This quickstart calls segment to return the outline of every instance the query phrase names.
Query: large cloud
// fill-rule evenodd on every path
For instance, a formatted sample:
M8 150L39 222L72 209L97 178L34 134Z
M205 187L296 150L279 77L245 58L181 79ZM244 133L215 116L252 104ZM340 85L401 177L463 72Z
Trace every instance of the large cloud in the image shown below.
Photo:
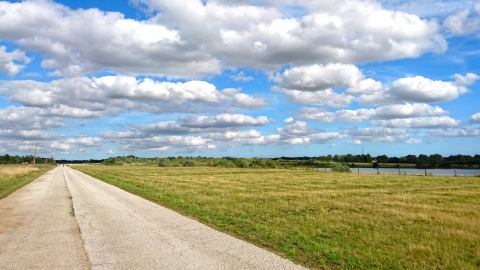
M0 39L6 39L15 41L24 49L42 54L44 58L41 65L45 68L54 70L53 74L57 75L76 76L98 71L108 68L124 73L180 76L185 77L219 73L221 62L210 55L194 44L185 44L177 31L155 23L151 20L139 21L124 18L123 14L112 12L105 13L97 9L77 10L72 10L62 5L47 1L27 1L19 3L0 2L0 26Z
M11 102L19 103L25 106L42 108L41 114L45 115L75 118L96 118L104 116L113 116L127 110L132 110L156 113L181 112L200 113L207 108L211 110L226 110L228 105L246 108L258 108L269 103L263 99L239 93L240 89L225 89L220 91L213 85L205 81L169 82L159 82L148 78L141 80L128 76L106 76L92 79L84 77L61 79L46 83L33 81L6 81L0 82L0 94L8 97ZM180 103L189 106L178 106Z
M294 67L286 70L281 74L277 74L273 80L278 83L281 88L292 90L315 91L345 87L353 87L359 85L360 81L364 79L364 76L360 70L354 65L340 64L329 64L327 65L315 65L298 67Z
M195 117L189 116L184 118L179 121L182 125L187 127L206 128L223 128L227 127L250 126L263 126L269 124L269 119L265 116L260 116L256 118L250 116L238 114L220 114L222 115L210 116L203 116Z
M480 79L480 76L472 73L467 73L465 76L457 74L454 75L455 80L451 82L433 80L421 76L402 78L395 81L384 91L376 92L372 94L367 94L361 95L358 99L358 103L366 105L374 105L395 104L408 102L431 103L449 101L456 99L469 91L468 86Z
M336 107L334 108L342 107L346 107L353 101L355 97L351 95L343 94L345 93L339 94L330 89L319 91L312 92L308 91L290 90L281 88L274 86L271 91L282 93L286 95L289 99L291 101L295 103L316 105L321 106Z
M43 110L38 108L22 107L17 107L11 106L6 108L0 109L0 123L5 129L12 130L47 130L53 128L67 127L64 123L62 118L52 116L49 112L49 110Z
M318 144L328 143L332 140L339 140L344 139L347 135L334 132L323 132L314 128L308 128L306 123L301 121L288 124L285 128L277 128L277 134L271 134L267 135L253 129L245 130L241 129L248 126L262 126L268 124L268 119L261 117L254 118L249 116L241 115L218 115L216 116L203 116L192 118L187 117L174 121L161 122L152 124L130 125L129 130L123 131L116 131L102 132L96 135L108 142L115 144L127 146L124 149L131 150L145 149L156 150L166 150L175 148L194 149L201 150L241 146L264 145ZM185 142L189 142L192 140L196 142L202 142L197 145L186 144L182 146L179 142ZM196 137L189 135L197 133ZM160 142L165 142L162 147Z
M337 107L347 107L354 99L356 94L369 94L384 90L383 84L372 79L365 79L364 75L356 66L349 64L328 64L326 65L314 65L295 67L290 68L281 73L277 73L271 79L279 85L271 88L273 92L279 92L287 95L292 102L322 106ZM334 91L340 88L348 88L344 93L338 93Z
M255 117L239 114L219 114L221 115L209 116L187 116L176 121L167 121L148 124L131 124L129 131L111 131L99 133L99 136L103 138L117 139L134 138L145 138L160 135L181 135L211 132L229 132L241 128L251 126L264 126L269 124L269 119L264 116Z
M355 127L347 130L346 134L352 137L353 140L365 141L370 142L380 142L393 143L406 142L410 142L411 138L406 130L395 128L361 128Z
M446 47L445 41L438 33L438 26L436 22L423 20L415 16L400 12L394 12L383 9L380 5L374 2L356 1L326 1L322 3L315 1L301 1L293 3L277 3L270 6L271 8L248 6L250 13L245 12L247 6L236 3L226 7L225 2L208 1L204 6L201 1L191 0L181 2L143 0L149 7L166 13L161 22L175 21L186 29L208 36L212 29L221 29L221 39L214 46L215 53L224 56L228 64L260 67L279 66L287 63L298 65L335 62L354 63L419 56L424 51L443 51ZM280 7L290 5L305 6L306 13L304 16L287 18L278 14ZM227 24L226 20L235 21ZM202 24L202 30L197 26Z
M314 120L326 123L339 122L339 121L348 123L355 122L360 122L371 119L413 119L426 116L443 116L449 113L438 106L431 106L427 104L412 104L408 103L406 104L391 105L379 107L375 109L365 109L363 108L355 110L340 110L333 112L329 112L324 109L318 108L312 108L304 107L300 109L300 113L298 114L298 118L308 120Z
M136 0L144 3L152 11L160 11L147 21L126 20L122 14L113 12L106 13L96 9L72 10L62 5L47 1L27 1L19 3L0 2L0 38L16 42L24 50L40 53L43 57L42 67L53 70L54 75L76 76L108 69L120 73L180 77L190 77L218 74L223 66L275 69L286 64L301 65L336 62L347 63L362 63L374 61L416 57L426 52L444 52L447 43L439 33L439 25L434 21L423 20L416 16L401 12L386 10L374 1L328 1L324 3L299 2L294 4L304 7L306 13L298 17L289 17L281 12L286 4L270 2L264 7L253 4L192 0L178 1Z
M461 121L445 116L440 117L423 117L407 119L402 119L380 120L374 120L370 122L371 124L381 126L393 128L403 127L414 128L446 128L457 127L461 125Z

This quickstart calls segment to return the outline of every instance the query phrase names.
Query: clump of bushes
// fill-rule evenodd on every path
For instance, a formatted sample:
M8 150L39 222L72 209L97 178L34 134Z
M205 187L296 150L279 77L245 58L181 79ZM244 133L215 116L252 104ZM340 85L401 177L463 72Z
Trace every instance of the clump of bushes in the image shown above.
M330 168L332 172L345 172L350 173L351 171L348 165L339 163L334 163L336 164L333 164L331 168Z
M196 166L196 162L192 160L186 160L183 165L185 167L194 167Z
M161 167L167 167L169 166L167 161L166 159L163 159L159 160L158 166Z

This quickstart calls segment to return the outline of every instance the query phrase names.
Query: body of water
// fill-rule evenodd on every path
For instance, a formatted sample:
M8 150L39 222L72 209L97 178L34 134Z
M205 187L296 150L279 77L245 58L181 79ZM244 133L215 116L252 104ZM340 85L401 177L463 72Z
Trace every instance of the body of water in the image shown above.
M427 175L432 176L471 176L480 175L480 169L426 169ZM379 168L378 173L383 174L421 175L425 175L425 169L403 168L398 169L396 168ZM351 168L351 173L373 174L377 174L377 170L373 168ZM325 171L325 168L316 168L320 171ZM326 167L326 171L330 171L330 169Z

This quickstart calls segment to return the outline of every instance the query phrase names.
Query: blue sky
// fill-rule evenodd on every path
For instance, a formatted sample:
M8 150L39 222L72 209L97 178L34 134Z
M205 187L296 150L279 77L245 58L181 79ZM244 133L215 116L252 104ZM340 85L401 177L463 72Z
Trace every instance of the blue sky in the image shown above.
M480 1L339 0L335 1L280 0L202 1L193 0L67 1L32 0L28 1L0 1L0 154L32 154L37 143L40 156L53 156L58 159L88 159L131 154L144 157L189 156L209 156L262 157L335 155L368 153L372 155L404 156L410 154L480 154Z

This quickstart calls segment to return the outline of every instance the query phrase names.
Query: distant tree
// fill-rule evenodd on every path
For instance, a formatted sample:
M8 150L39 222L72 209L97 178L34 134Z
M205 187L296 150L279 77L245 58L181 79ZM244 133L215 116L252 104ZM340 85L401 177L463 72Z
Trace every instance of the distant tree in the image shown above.
M427 155L421 154L418 156L417 162L419 162L419 161L424 163L428 163L429 161L429 157Z
M384 155L380 155L382 156L377 156L377 162L380 163L388 163L389 159L388 156Z
M480 165L480 154L479 156L478 154L474 156L475 163L478 165Z
M401 160L397 157L390 157L388 161L388 163L399 163L400 161Z
M420 154L417 159L416 166L416 168L422 169L425 168L431 168L430 161L428 156L423 154Z
M417 156L413 155L409 155L405 157L407 158L406 159L407 163L414 164L418 163L417 162Z
M430 163L432 167L437 167L443 162L443 158L442 155L438 154L433 154L435 155L430 155L429 158Z

